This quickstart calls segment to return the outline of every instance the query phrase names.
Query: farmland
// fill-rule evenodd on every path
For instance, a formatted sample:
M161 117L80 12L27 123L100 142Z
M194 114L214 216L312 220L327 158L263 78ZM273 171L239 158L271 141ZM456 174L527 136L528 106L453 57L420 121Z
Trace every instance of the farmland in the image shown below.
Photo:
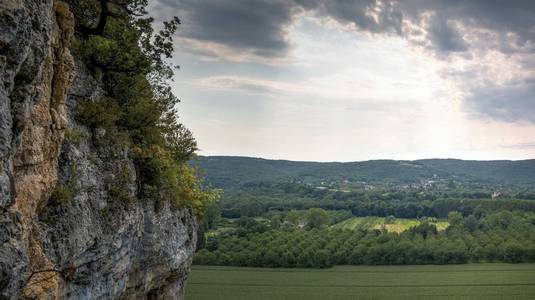
M355 230L360 229L364 230L379 229L384 229L390 232L400 233L421 224L421 220L414 218L393 218L391 222L387 221L385 217L353 217L334 224L329 227L332 229ZM238 226L234 220L230 219L224 219L219 222L223 225L219 226L217 230L212 231L211 234L220 234L232 232L236 230ZM430 217L428 222L435 225L438 231L445 230L450 224L445 220L434 220ZM265 224L269 224L270 220L265 218L258 217L253 220Z
M389 232L395 232L399 233L409 229L410 227L418 226L421 222L416 219L407 219L397 218L393 220L391 224L385 224L385 217L354 217L338 223L332 226L332 228L341 229L351 230L360 229L382 229L382 225ZM438 231L443 230L449 225L447 221L437 221L432 223L436 225Z
M419 266L338 266L328 269L284 269L193 266L186 286L186 299L198 300L209 299L249 299L253 300L276 299L432 299L535 299L535 264L467 264L469 265Z

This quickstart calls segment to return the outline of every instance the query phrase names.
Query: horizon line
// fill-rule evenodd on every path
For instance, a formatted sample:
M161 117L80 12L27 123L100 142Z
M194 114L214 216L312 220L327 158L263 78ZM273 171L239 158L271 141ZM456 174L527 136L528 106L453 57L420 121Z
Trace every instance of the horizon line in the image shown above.
M280 158L269 158L258 156L236 155L219 154L213 155L204 155L198 154L197 157L214 157L233 158L237 158L256 159L278 161L299 162L322 163L356 163L360 162L381 161L407 161L411 162L429 160L451 160L462 161L485 162L514 162L531 161L535 160L535 158L521 159L487 159L479 160L475 159L449 158L440 158L436 157L432 158L405 159L382 158L378 159L357 160L339 161L305 160L299 160Z

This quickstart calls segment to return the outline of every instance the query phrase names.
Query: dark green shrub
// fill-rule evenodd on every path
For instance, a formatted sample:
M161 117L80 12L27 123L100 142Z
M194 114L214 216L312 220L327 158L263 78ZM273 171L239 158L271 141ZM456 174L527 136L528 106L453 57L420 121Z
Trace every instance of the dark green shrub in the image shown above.
M68 204L74 197L74 191L73 191L71 186L69 185L62 184L58 184L53 190L48 202L50 205L57 206L62 206Z
M82 140L86 137L83 132L77 129L67 129L65 132L64 137L65 141L78 145L79 145Z
M57 183L52 192L49 198L48 203L53 206L60 206L64 205L69 204L74 197L78 191L76 187L76 180L78 175L77 164L75 163L70 166L69 173L69 180L65 183Z
M120 119L121 115L121 109L117 103L113 99L107 98L102 101L98 102L82 102L78 104L76 118L79 122L89 127L94 128L100 127L107 129L112 128L116 126L116 122Z
M134 183L134 175L130 169L126 166L122 166L120 170L115 176L108 184L108 191L109 195L112 199L117 200L124 203L128 203L134 199L128 187Z

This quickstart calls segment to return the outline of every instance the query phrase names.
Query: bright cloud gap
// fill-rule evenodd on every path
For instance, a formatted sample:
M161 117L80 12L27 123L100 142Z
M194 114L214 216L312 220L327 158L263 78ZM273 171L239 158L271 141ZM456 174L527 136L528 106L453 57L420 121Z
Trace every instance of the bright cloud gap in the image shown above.
M474 159L521 159L534 157L535 149L530 146L535 128L535 76L531 70L535 62L532 32L526 28L534 25L496 15L501 10L513 15L535 15L533 7L474 2L463 7L450 7L439 1L379 1L370 3L331 1L255 1L255 8L244 1L179 1L178 4L161 2L153 6L153 11L163 19L169 13L177 13L183 20L183 30L176 40L179 51L176 60L182 67L174 87L183 100L180 108L185 122L195 133L204 154L244 155L301 160L343 161L385 158L413 159L427 157L450 157ZM223 20L234 16L234 20L227 24ZM221 15L211 20L214 10ZM487 15L496 17L488 21Z

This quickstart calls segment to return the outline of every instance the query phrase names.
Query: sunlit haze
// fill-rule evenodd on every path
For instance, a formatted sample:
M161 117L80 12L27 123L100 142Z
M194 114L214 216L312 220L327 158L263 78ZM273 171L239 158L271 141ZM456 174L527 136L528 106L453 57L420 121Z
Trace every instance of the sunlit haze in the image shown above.
M183 21L177 35L174 62L181 67L176 73L173 88L182 101L179 107L181 120L195 135L202 155L236 155L295 160L348 161L389 158L395 159L454 158L487 160L494 159L525 159L535 157L535 60L534 25L531 1L516 6L507 1L459 1L448 7L441 1L364 2L360 1L250 1L168 1L153 3L151 11L159 21L176 15Z

